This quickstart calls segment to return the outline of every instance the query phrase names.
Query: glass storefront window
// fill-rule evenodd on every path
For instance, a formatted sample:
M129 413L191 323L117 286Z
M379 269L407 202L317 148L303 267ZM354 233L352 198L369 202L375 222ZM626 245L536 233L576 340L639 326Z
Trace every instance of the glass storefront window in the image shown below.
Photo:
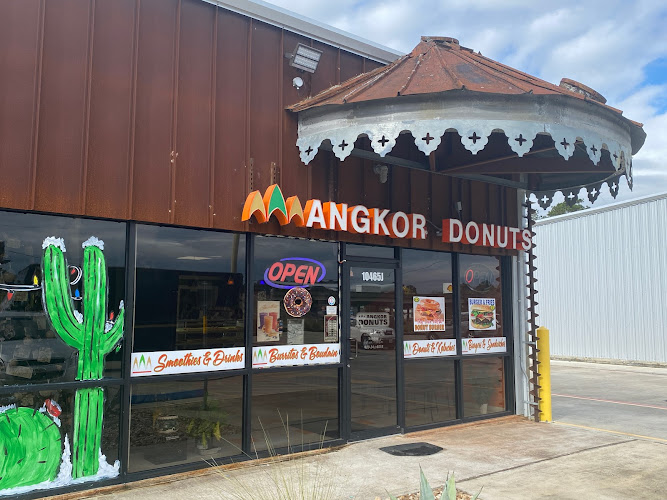
M253 344L256 348L253 355L253 367L264 368L274 366L339 363L339 336L338 247L336 243L260 236L255 238L253 287L254 291L255 309L253 335Z
M133 385L131 401L130 446L129 472L136 472L173 465L197 462L242 454L242 411L243 391L242 376L229 378L189 381L175 381Z
M125 224L113 222L10 212L0 212L0 381L5 385L73 381L77 374L78 351L67 345L57 334L45 312L42 300L42 277L43 241L49 237L62 238L66 249L64 253L68 269L72 307L76 314L86 314L82 305L84 301L83 251L82 244L92 236L103 241L107 272L107 302L105 314L111 319L118 314L120 302L125 298ZM119 347L107 354L103 373L105 377L120 377L120 361L122 357Z
M134 352L170 351L233 347L244 345L245 235L165 227L139 225L137 229L136 290L135 307Z
M403 312L404 334L406 340L434 339L452 339L456 337L453 326L453 298L452 265L451 254L418 250L404 250L402 258L403 286Z
M464 417L468 417L501 412L505 410L505 391L504 358L500 357L482 357L462 360L463 380Z
M456 419L456 402L455 365L454 361L430 358L412 362L405 363L404 369L405 377L405 401L406 413L405 422L407 427L437 423Z
M293 452L301 451L301 444L319 443L339 438L338 407L338 368L322 368L306 373L300 370L280 373L274 372L253 372L252 391L252 451L287 447Z

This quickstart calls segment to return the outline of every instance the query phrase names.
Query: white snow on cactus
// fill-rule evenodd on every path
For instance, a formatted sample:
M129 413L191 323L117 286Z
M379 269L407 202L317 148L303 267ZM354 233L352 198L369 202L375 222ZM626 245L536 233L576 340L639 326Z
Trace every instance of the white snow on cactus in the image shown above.
M119 309L124 309L124 300L121 300L119 304Z
M11 409L15 409L16 408L16 404L9 404L11 405L1 406L0 407L0 414L1 414Z
M82 243L82 248L85 248L84 249L89 246L95 246L99 248L100 250L104 250L104 242L96 237L92 235L89 239Z
M105 455L99 449L99 472L93 476L87 476L72 480L72 474L71 451L67 433L64 440L64 448L59 473L53 481L45 481L35 485L23 486L4 490L0 490L0 497L4 497L9 496L14 497L18 495L39 490L49 490L87 482L113 478L119 476L120 463L117 459L113 465L107 463Z
M48 237L44 240L42 245L42 249L46 249L49 245L52 245L57 247L61 249L62 252L66 252L65 244L63 238L57 238L54 236L50 237Z
M82 313L75 309L72 310L74 311L72 311L78 323L83 324L83 322L84 318Z

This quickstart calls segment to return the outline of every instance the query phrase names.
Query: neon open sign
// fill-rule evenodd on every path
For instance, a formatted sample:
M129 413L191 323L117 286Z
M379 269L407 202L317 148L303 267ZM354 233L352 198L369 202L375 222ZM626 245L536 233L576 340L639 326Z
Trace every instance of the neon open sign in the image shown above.
M301 257L288 257L275 262L265 270L264 276L264 280L267 285L275 288L290 289L296 287L307 287L322 281L326 274L326 267L320 262L312 259Z

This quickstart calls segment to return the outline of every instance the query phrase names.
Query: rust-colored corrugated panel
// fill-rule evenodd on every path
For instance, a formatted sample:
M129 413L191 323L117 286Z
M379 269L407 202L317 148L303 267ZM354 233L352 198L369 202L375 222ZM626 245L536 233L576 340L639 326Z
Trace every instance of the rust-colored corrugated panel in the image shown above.
M137 69L135 127L132 190L132 217L138 220L160 222L169 222L171 179L172 171L171 164L175 62L174 49L176 38L178 0L141 0L139 15L138 62Z
M42 72L37 149L37 160L34 209L45 211L78 214L82 212L81 199L83 192L85 143L88 121L88 73L90 65L93 4L87 0L63 0L59 2L45 2L45 17Z
M411 213L411 169L396 167L391 167L391 212L402 211L406 213ZM403 239L393 239L392 242L395 246L410 247L410 241Z
M358 75L364 72L364 59L361 57L342 50L340 52L340 83Z
M241 214L244 201L248 191L247 178L247 138L248 118L247 114L249 78L248 43L250 22L248 18L218 8L216 68L216 94L214 180L214 198L213 202L214 214L214 227L236 230L241 230L245 227L241 220Z
M84 212L88 215L125 219L128 215L129 174L133 103L132 95L133 91L135 28L135 16L136 0L97 0L95 4L92 66L90 88L90 109Z
M271 182L271 162L279 162L279 133L283 108L280 103L282 94L281 87L280 70L282 62L281 44L281 30L258 21L252 21L251 46L250 107L249 111L250 127L250 156L254 161L254 187L263 191Z
M431 220L437 227L429 226L429 231L433 237L433 247L435 250L448 251L452 251L452 246L448 244L442 243L442 238L435 235L435 232L442 229L442 220L455 217L453 214L453 206L451 196L451 188L452 178L447 176L439 175L432 175L431 180Z
M178 157L175 163L175 187L174 222L178 224L205 227L209 226L210 184L211 178L212 140L214 101L213 97L214 45L214 36L217 32L215 21L215 7L200 0L183 0L181 5L178 64L178 100L176 120L176 150Z
M31 208L31 191L33 167L34 143L37 116L35 112L39 95L39 80L43 6L40 0L3 0L0 7L0 176L2 183L0 190L0 207L27 209Z
M435 176L429 172L411 169L410 172L411 178L410 182L411 198L411 213L418 213L424 215L426 219L436 225L438 224L432 219L431 208L432 203L431 199L432 179ZM428 249L431 248L431 239L434 237L436 228L427 221L427 230L429 235L426 240L416 239L410 240L411 247L416 248Z
M349 156L345 161L340 163L337 174L338 196L337 203L346 203L350 206L364 203L363 195L364 189L363 160L359 158ZM343 241L362 243L363 239L362 235L351 233L339 233Z
M364 71L369 72L367 71L372 71L378 68L386 66L385 64L369 59L364 59L364 65L365 67Z
M389 208L391 205L391 185L389 181L390 174L388 174L387 182L381 183L378 176L374 171L374 167L379 163L366 159L363 163L363 205L370 209L375 208ZM382 236L366 235L363 240L369 244L375 244L392 245L392 240L388 237Z

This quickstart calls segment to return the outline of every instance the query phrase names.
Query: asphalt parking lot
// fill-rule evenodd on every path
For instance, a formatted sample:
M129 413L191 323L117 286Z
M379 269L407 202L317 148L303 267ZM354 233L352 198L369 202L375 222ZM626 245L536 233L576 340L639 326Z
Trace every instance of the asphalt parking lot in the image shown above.
M612 431L637 437L667 443L667 368L657 368L562 361L552 361L552 402L554 422L565 425L582 426L603 431Z

